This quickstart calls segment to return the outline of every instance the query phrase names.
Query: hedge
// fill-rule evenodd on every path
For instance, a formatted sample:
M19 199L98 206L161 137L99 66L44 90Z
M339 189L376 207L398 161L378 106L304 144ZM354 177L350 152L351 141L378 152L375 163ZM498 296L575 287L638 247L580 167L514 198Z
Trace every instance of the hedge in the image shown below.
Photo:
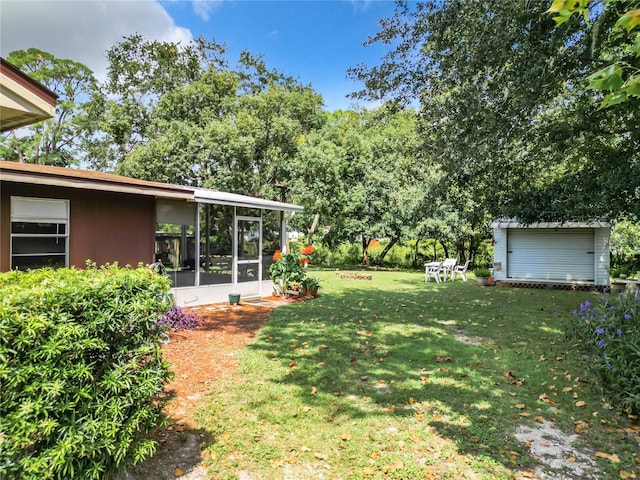
M169 288L168 280L141 266L135 269L109 265L98 268L90 264L87 269L45 269L26 272L13 271L0 274L0 478L41 479L84 478L88 479L109 478L122 466L139 461L155 451L155 443L147 438L147 432L163 423L161 391L171 375L160 348L161 332L156 320L170 308L164 300Z

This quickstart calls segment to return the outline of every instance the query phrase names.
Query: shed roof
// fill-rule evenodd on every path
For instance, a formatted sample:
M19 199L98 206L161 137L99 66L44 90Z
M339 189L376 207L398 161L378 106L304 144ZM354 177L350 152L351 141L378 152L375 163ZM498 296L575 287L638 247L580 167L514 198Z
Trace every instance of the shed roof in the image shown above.
M565 228L609 228L612 226L609 222L602 220L576 221L558 222L543 222L523 223L516 219L501 219L490 223L490 228L499 228L503 229L510 228L552 229Z

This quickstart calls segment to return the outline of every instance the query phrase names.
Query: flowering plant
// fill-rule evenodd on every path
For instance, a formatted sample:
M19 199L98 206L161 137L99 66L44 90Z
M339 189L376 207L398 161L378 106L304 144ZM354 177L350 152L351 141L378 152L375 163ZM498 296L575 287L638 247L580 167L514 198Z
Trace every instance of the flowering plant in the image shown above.
M313 246L314 245L307 245L300 248L299 251L302 255L309 256L313 254L315 250Z
M287 290L294 290L291 288L294 284L299 285L305 277L305 270L299 262L299 254L295 253L282 253L278 251L274 255L274 261L269 268L269 274L271 279L280 291L283 296Z
M305 267L309 261L308 255L313 254L313 246L308 246L305 251L311 253L304 254L301 249L300 253L283 253L278 250L273 257L274 263L270 264L269 271L270 277L276 287L277 292L284 296L287 291L300 291L301 288L307 289L307 281L310 277L307 277Z
M182 330L194 329L202 322L202 318L195 313L185 310L178 306L173 306L167 313L167 314L161 317L156 320L157 325L164 329L165 328L175 331Z
M598 303L594 304L587 300L575 311L567 327L567 337L585 357L588 367L599 379L603 391L615 405L635 414L640 413L640 379L637 374L640 364L640 289L635 291L613 295L603 295Z
M315 250L313 246L314 245L308 245L304 246L299 249L299 253L301 254L299 261L300 264L304 267L308 266L310 262L310 258L312 254L313 254Z

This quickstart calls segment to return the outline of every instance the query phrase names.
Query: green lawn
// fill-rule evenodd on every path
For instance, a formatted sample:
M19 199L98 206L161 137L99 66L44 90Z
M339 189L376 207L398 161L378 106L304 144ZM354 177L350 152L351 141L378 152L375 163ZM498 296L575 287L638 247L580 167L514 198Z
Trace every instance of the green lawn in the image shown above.
M235 381L217 387L207 398L199 416L199 423L213 435L206 453L211 478L237 479L240 474L253 479L390 479L456 478L495 479L521 478L537 466L526 445L514 439L517 427L551 421L554 427L568 434L579 431L577 446L587 450L607 479L637 475L638 433L604 403L598 391L563 340L563 323L584 299L600 294L568 291L479 287L472 282L425 283L422 273L372 271L373 280L342 280L338 272L311 270L322 282L321 296L311 301L277 308L255 342L243 351ZM595 452L618 456L599 459Z

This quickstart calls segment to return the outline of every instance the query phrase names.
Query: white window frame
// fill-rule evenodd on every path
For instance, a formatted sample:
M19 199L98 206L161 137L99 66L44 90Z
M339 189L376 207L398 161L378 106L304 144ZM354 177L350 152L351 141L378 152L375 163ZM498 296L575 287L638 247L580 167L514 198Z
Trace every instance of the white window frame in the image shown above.
M53 237L64 241L64 266L69 267L69 238L70 224L69 219L70 203L68 199L52 199L44 198L11 196L11 233L10 250L11 268L14 269L14 257L46 256L49 255L61 258L62 254L55 252L46 252L19 254L14 254L13 249L14 239L19 238L48 238ZM13 233L13 224L18 222L23 223L50 223L60 225L65 225L64 233Z

